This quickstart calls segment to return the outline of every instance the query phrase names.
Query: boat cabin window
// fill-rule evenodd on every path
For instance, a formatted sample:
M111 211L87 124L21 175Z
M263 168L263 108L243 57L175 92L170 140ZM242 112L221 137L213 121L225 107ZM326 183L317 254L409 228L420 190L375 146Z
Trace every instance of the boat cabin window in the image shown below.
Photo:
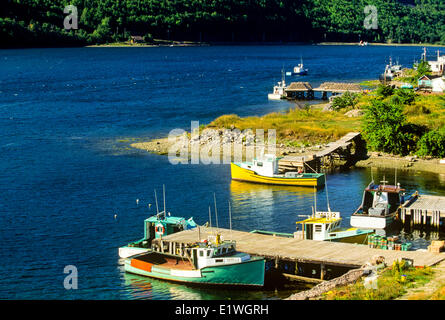
M202 257L204 256L204 251L203 250L199 250L199 256Z
M322 225L320 224L316 224L315 227L315 232L321 232L322 230Z
M210 257L211 255L211 250L207 250L207 257Z
M257 162L257 166L258 166L262 167L263 165L263 163L261 162Z
M215 259L215 262L218 263L222 263L223 261L223 259Z
M381 192L383 193L376 193L375 200L375 204L380 203L387 203L388 201L388 194L385 192Z

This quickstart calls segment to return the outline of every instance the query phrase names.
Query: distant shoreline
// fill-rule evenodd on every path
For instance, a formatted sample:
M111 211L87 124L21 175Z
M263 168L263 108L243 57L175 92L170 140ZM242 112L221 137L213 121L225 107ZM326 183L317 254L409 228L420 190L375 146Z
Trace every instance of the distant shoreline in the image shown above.
M359 46L359 42L279 42L281 41L273 42L227 42L221 41L208 42L176 41L164 40L158 39L159 43L137 43L133 44L126 42L119 42L103 44L85 45L76 45L48 46L45 45L41 46L15 46L7 47L9 46L0 47L0 49L20 49L65 48L124 48L144 48L167 47L197 47L220 46L299 46L297 45L306 46L312 46L316 45L323 46ZM368 46L399 46L414 47L418 46L431 47L445 47L445 44L409 43L368 43Z
M132 44L124 42L120 43L99 44L93 45L88 45L83 47L182 47L217 46L290 46L305 45L309 46L313 45L328 46L359 46L359 42L286 42L216 42L203 42L181 41L174 41L170 42L167 40L159 40L164 43L145 44L141 43ZM417 47L421 46L430 47L445 47L445 44L425 44L419 43L415 44L409 43L368 43L368 46L396 46Z

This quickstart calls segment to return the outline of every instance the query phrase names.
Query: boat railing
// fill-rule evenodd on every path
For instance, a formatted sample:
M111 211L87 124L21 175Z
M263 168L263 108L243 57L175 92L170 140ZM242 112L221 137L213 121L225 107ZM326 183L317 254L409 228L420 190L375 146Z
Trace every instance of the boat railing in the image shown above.
M278 232L269 231L261 230L252 230L254 231L250 231L250 233L262 234L266 235L277 236L291 238L295 237L294 236L294 234Z

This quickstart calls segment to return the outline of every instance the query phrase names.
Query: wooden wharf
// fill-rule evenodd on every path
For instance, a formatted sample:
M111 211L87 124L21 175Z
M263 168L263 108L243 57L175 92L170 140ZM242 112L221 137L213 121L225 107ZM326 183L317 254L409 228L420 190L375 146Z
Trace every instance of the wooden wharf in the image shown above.
M355 83L346 83L326 82L322 83L319 87L315 88L308 82L293 82L285 88L285 98L292 100L312 100L315 96L315 92L321 92L323 101L328 99L328 92L333 96L347 92L355 93L359 93L364 91L360 85Z
M296 170L296 169L301 168L306 172L320 171L321 167L332 167L334 159L345 159L347 160L356 157L361 157L362 154L366 154L366 149L361 136L361 132L350 132L338 140L327 144L324 149L309 156L301 156L289 155L285 156L279 160L279 168L281 172ZM353 155L351 150L354 146L355 150Z
M416 192L411 199L402 205L399 209L399 219L405 224L409 221L410 226L419 225L428 226L439 229L441 220L445 218L445 197L441 196L425 195L421 195Z
M394 260L412 259L414 266L432 266L445 259L445 253L434 253L423 251L399 251L370 248L366 245L335 242L308 240L272 235L270 235L218 228L204 227L200 227L172 234L162 238L154 240L154 248L159 251L169 252L175 248L184 248L207 238L209 235L219 233L223 239L236 241L238 251L247 253L253 256L262 256L277 269L289 277L295 276L301 280L308 278L314 281L314 277L323 280L333 277L329 273L334 267L343 268L343 273L351 269L360 267L371 261L374 256L384 256L386 264L391 265ZM300 274L298 268L302 264L306 271L310 269L309 278L307 273Z

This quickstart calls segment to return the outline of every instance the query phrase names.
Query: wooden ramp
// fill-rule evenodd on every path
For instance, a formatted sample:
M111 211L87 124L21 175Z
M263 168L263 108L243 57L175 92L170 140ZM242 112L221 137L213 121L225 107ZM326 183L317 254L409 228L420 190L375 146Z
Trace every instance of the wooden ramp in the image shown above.
M306 240L251 233L247 232L223 229L219 228L218 231L222 236L223 239L229 240L234 239L237 243L237 250L243 252L258 256L262 256L271 259L276 259L324 265L338 266L352 268L359 267L370 261L374 255L384 256L386 264L392 264L393 261L404 258L413 259L415 266L431 266L436 264L445 259L445 253L433 253L421 251L400 251L376 249L370 248L366 245L353 244L333 242ZM201 239L207 239L208 235L216 232L216 228L199 227L191 230L182 231L162 238L163 246L168 245L168 241L183 244L191 244ZM156 243L161 243L157 239Z
M317 157L324 157L336 152L339 149L345 149L351 145L353 140L362 134L359 132L350 132L337 141L330 143L329 143L325 149L317 153L316 154Z

